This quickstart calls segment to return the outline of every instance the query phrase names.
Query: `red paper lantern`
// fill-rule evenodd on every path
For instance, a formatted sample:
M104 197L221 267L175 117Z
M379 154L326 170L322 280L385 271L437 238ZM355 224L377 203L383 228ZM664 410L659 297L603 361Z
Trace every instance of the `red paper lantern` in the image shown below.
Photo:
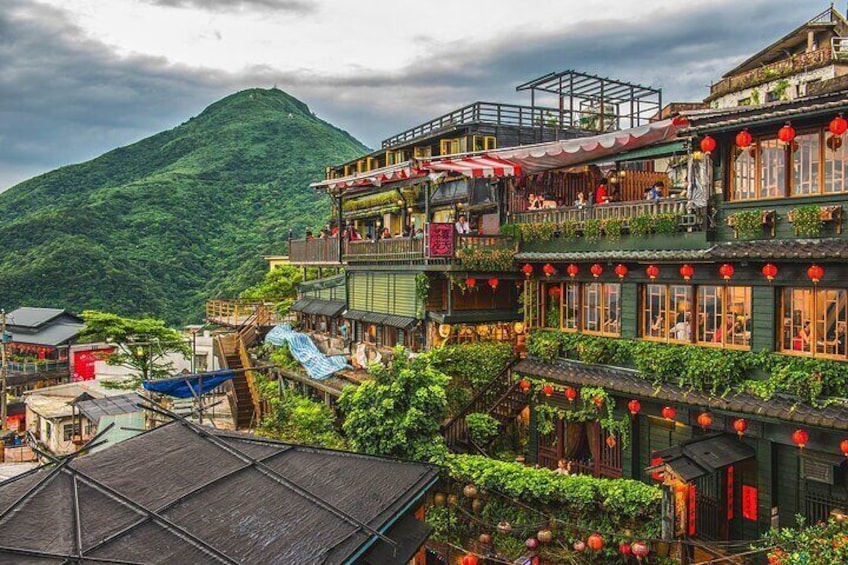
M603 548L604 544L603 538L598 534L591 534L587 540L588 547L594 551L598 551Z
M829 130L832 134L836 136L840 136L844 134L848 129L848 121L841 114L830 122L829 126Z
M753 140L752 135L746 130L741 130L736 136L736 145L741 148L746 148L752 144Z
M543 271L545 275L549 277L556 273L556 268L555 270L554 266L549 263L543 266Z
M476 279L468 277L465 282L466 286L466 287L470 289L475 287L476 285Z
M569 402L572 402L577 398L578 394L577 390L572 387L567 387L565 391L565 395Z
M603 405L604 401L603 397L600 396L593 399L593 402L596 407L600 409Z
M496 291L499 284L499 279L494 277L490 278L489 277L488 284L491 287L492 291Z
M631 553L635 556L640 560L645 557L650 553L650 549L646 543L639 541L631 543Z
M733 276L735 271L734 267L730 264L722 264L719 269L719 273L724 280L728 280Z
M682 128L684 127L688 127L690 123L688 118L679 114L672 119L672 124L676 127Z
M519 382L519 386L522 390L523 392L527 393L530 389L532 385L531 384L527 379L521 379Z
M764 265L762 269L762 274L770 281L774 280L778 272L778 268L773 263L769 263Z
M848 439L844 440L840 443L840 449L845 456L848 457Z
M478 563L478 559L474 554L470 553L468 553L462 558L461 563L463 565L477 565Z
M646 268L646 273L648 277L652 280L658 277L659 275L659 269L656 265L651 265Z
M716 147L716 143L715 139L708 135L707 135L701 140L700 144L701 150L708 155L713 151L714 151Z
M626 275L628 271L627 267L623 264L619 264L615 267L614 271L617 276L621 279L623 279Z
M733 426L735 430L741 439L743 435L744 435L748 428L748 424L745 419L739 418L734 421Z
M807 273L808 276L813 283L816 284L823 278L825 272L823 268L815 264L808 268Z
M533 271L533 267L530 263L526 264L522 267L522 271L525 275L525 276L529 278L532 275Z
M679 271L684 280L689 281L694 274L694 269L691 265L685 264L681 266Z
M606 439L606 443L609 448L612 449L616 446L616 439L614 435L609 435Z
M782 143L786 144L790 144L794 140L796 136L796 132L794 128L787 122L778 132L778 138Z
M710 413L704 412L699 415L697 419L698 424L701 428L706 429L712 425L713 419Z
M576 277L579 272L579 268L578 265L574 264L569 264L567 268L567 274L572 278Z
M802 429L797 429L792 435L792 440L801 450L805 447L808 441L809 437L808 433Z
M578 540L573 543L573 548L575 551L579 553L585 551L586 547L586 545L582 540Z
M661 411L662 417L668 420L674 419L676 415L676 411L673 407L669 406L665 406Z
M591 266L590 271L594 278L598 278L603 272L603 268L601 265L596 263Z
M535 538L529 538L525 541L525 545L528 549L533 550L537 548L538 546L538 540Z
M623 555L630 555L632 551L631 550L631 545L625 542L621 542L619 546L619 552Z
M549 397L553 394L554 390L551 384L545 384L542 389L544 395L548 397Z
M639 413L641 408L641 405L639 401L635 399L629 401L628 405L628 409L631 414L635 416L635 415Z
M558 286L553 286L548 289L548 296L551 298L559 298L561 295L561 288Z

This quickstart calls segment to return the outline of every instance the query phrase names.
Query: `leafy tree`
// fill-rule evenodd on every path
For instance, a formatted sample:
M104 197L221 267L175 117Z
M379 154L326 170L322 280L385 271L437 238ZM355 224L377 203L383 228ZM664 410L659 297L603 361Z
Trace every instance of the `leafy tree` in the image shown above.
M250 287L241 293L241 298L260 300L279 301L285 299L290 299L296 297L297 287L302 281L302 270L292 265L280 265L266 273L264 279L260 282Z
M80 336L83 341L98 341L110 343L117 350L106 359L108 364L127 368L133 371L136 380L148 380L172 376L174 369L173 362L168 358L168 353L177 353L187 357L191 354L191 349L186 338L179 332L166 326L165 321L149 318L137 319L125 318L112 313L88 310L81 313L86 326Z
M345 416L343 428L351 449L365 453L410 459L441 461L447 452L444 441L439 432L439 426L446 414L447 400L445 389L450 380L448 376L434 368L431 358L425 354L412 359L408 358L404 349L398 347L390 367L374 365L369 369L373 379L355 387L350 385L343 390L339 404Z
M257 430L258 435L292 443L318 446L336 449L345 449L345 442L335 428L335 417L331 409L322 403L314 401L291 390L287 390L281 393L263 394L272 409L262 419Z

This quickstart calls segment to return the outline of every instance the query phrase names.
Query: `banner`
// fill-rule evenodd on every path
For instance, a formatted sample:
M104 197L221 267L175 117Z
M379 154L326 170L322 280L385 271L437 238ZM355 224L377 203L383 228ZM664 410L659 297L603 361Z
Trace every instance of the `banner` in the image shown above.
M451 223L430 223L428 229L428 257L454 257L455 235L455 226Z

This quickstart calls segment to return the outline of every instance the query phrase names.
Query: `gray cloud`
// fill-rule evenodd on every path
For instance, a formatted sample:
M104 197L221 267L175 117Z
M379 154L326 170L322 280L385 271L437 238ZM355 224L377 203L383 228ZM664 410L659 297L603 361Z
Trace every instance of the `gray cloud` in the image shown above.
M541 34L533 29L518 30L487 42L458 41L451 44L427 43L427 55L399 71L388 73L362 68L341 70L330 77L303 70L282 72L265 65L234 73L174 65L161 58L138 56L120 57L103 44L88 38L63 12L24 0L17 0L12 9L0 10L0 188L60 165L88 159L180 123L219 98L243 88L277 86L304 101L321 116L376 148L382 138L476 100L528 103L528 97L513 90L517 84L551 71L570 68L663 88L663 102L703 99L722 73L814 15L815 9L792 0L750 0L744 3L725 0L707 5L682 4L674 10L645 14L642 19L608 19L576 25L563 24L556 33Z
M317 11L317 6L314 2L302 0L142 0L153 5L176 8L190 8L216 12L229 12L256 9L267 11L282 11L297 14L309 14Z

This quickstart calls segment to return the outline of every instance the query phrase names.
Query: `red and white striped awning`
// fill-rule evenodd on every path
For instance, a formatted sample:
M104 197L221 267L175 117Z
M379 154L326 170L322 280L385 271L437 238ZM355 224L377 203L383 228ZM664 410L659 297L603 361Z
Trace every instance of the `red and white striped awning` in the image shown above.
M521 172L520 166L510 161L495 157L482 155L431 161L421 164L422 169L435 172L452 172L461 174L466 177L481 178L519 176Z
M354 187L380 186L383 184L413 178L423 177L426 172L412 166L410 162L405 162L400 164L373 170L372 171L335 179L328 179L320 182L312 183L310 186L314 188L335 189L344 189Z

